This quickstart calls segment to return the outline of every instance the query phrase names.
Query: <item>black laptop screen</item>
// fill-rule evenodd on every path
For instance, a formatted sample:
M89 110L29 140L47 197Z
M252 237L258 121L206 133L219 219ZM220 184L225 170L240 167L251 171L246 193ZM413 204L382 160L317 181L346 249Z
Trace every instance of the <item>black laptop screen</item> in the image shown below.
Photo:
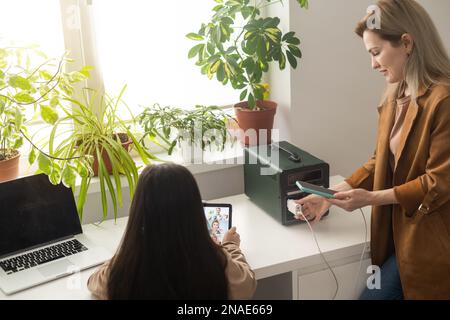
M46 175L41 174L5 182L0 184L0 257L11 253L32 247L58 239L81 233L82 232L72 191L61 184L56 186L51 184Z

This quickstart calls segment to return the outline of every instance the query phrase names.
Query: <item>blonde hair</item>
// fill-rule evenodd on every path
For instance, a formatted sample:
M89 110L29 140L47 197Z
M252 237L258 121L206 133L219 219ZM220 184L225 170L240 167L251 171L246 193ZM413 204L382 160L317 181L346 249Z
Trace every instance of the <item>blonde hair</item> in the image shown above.
M390 42L395 47L400 46L402 35L408 33L413 39L413 49L405 65L405 80L411 93L412 101L416 101L420 87L429 87L436 84L441 84L450 85L450 59L435 25L429 15L423 7L414 0L380 0L377 4L381 14L381 29L373 29L368 27L368 23L375 12L370 13L359 22L354 32L362 38L365 31L369 30L379 35L382 39ZM383 98L383 103L394 92L398 93L402 83L400 83L388 86Z

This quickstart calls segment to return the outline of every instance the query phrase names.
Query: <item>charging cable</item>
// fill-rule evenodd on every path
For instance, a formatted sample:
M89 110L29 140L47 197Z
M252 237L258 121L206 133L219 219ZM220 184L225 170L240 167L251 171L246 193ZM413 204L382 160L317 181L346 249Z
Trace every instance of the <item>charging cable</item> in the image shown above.
M333 269L328 262L325 257L321 249L318 241L314 231L308 219L306 218L301 209L301 206L296 204L293 200L288 200L288 209L292 214L296 215L300 214L303 218L307 224L311 232L316 245L319 252L328 269L329 269L332 274L336 284L336 288L332 300L336 300L335 299L339 290L339 283L336 275ZM362 267L362 263L366 249L367 239L368 233L367 222L362 209L359 209L362 215L364 221L365 229L365 235L363 249L360 259L359 267L357 275L355 279L354 286L354 293L356 294L357 283Z
M336 289L333 296L332 300L335 300L336 297L339 289L339 284L336 275L334 271L329 264L324 255L320 247L314 231L310 223L301 210L299 212L303 218L306 222L312 234L317 247L322 258L325 263L332 274L334 278L336 285Z
M357 291L357 286L359 277L361 272L362 266L362 264L366 250L366 246L368 241L368 232L367 221L364 214L363 210L360 207L359 211L360 210L363 220L364 220L365 234L363 249L360 259L360 261L358 271L355 279L353 291L356 297Z

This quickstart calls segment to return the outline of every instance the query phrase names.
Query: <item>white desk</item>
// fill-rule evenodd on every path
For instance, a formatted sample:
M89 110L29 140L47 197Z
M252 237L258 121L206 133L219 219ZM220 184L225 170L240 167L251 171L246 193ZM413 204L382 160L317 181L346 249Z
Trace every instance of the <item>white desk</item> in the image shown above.
M292 298L327 298L335 286L329 272L326 268L307 225L283 226L255 205L244 194L215 200L220 203L231 203L233 207L233 222L241 236L241 247L249 262L256 274L257 279L262 279L286 273L292 271ZM338 271L347 265L352 266L343 277L336 272L340 282L356 276L354 271L355 263L359 261L364 244L365 234L364 222L359 210L353 213L348 213L333 206L329 215L314 227L319 244L326 257L327 261ZM6 297L0 290L0 299L88 299L92 298L86 286L87 279L94 272L94 268L17 293ZM113 219L106 221L99 226L91 225L83 225L83 231L90 240L103 246L114 253L119 244L128 219L122 218L115 223ZM330 186L339 182L344 179L338 176L330 178ZM364 211L368 225L370 224L370 208L366 207ZM316 283L326 287L317 288ZM347 293L343 293L341 297L346 297ZM341 282L339 287L346 287Z

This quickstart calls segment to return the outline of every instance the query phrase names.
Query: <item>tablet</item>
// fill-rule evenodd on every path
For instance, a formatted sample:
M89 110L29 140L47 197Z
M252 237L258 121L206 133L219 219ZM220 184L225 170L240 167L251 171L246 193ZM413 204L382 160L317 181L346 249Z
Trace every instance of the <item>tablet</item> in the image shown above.
M232 204L221 204L207 203L203 203L205 216L206 218L208 230L211 237L217 244L221 244L223 241L224 234L231 228L232 224Z

